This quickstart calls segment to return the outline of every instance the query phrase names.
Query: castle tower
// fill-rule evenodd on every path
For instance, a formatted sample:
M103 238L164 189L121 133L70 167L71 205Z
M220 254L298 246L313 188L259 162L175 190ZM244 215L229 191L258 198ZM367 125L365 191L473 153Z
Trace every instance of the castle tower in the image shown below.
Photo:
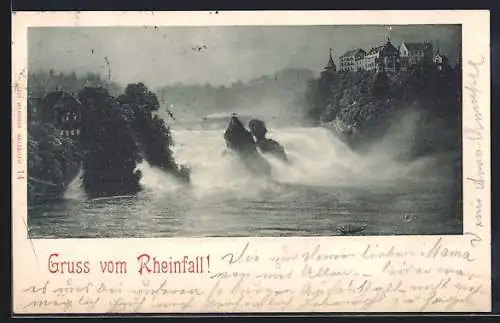
M332 50L330 47L329 58L328 62L325 68L325 71L333 73L334 72L336 72L336 66L333 60L332 55Z

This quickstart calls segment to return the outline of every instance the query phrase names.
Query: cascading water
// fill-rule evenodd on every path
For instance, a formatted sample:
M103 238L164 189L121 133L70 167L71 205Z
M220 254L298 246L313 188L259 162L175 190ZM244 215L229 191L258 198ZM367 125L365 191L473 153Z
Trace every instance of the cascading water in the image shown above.
M389 155L385 158L379 154L364 156L355 153L343 142L326 129L319 128L290 128L272 129L267 136L275 139L285 147L290 163L287 164L269 155L262 155L270 163L272 171L272 179L255 178L234 155L225 154L225 144L222 135L223 130L177 130L172 132L175 139L174 153L175 158L179 163L188 165L192 171L192 185L191 192L200 197L216 194L231 194L247 196L274 188L279 189L281 184L292 186L312 186L335 187L386 184L392 184L398 180L411 179L416 170L421 171L421 167L432 167L432 159L421 159L408 163L397 163ZM169 176L157 169L152 168L145 162L138 166L143 174L142 183L151 191L177 191L180 187Z
M187 130L180 127L173 130L175 160L191 168L191 187L183 187L170 176L144 162L137 166L142 172L143 191L136 197L92 201L85 198L77 177L66 193L67 201L58 205L32 210L31 221L32 235L59 237L156 237L183 236L254 236L333 235L339 234L339 226L347 224L365 228L365 234L384 234L459 233L461 229L460 216L456 216L453 204L453 190L444 180L436 180L436 173L445 174L442 169L436 171L437 159L427 158L408 163L397 163L380 148L370 155L362 156L355 153L325 128L281 128L269 129L268 137L278 140L285 148L291 163L287 164L265 155L272 168L272 179L254 177L234 155L225 153L223 128L215 130ZM59 223L60 229L45 225L47 221ZM424 169L431 169L428 178L422 176ZM440 220L443 226L432 225Z

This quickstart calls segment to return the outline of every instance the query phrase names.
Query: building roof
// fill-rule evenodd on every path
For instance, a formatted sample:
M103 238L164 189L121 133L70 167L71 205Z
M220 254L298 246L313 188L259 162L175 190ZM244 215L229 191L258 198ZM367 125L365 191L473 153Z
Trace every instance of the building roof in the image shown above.
M427 49L432 47L432 44L428 42L403 42L403 43L408 50L408 51L423 50Z
M28 102L31 103L38 103L43 99L39 97L38 97L28 96Z
M84 85L84 87L104 88L103 83L101 80L87 80Z
M69 103L74 104L80 104L79 100L74 96L71 93L63 91L54 91L47 94L42 98L41 98L39 102L52 106L61 102Z
M330 57L326 67L326 68L330 69L328 68L335 68L335 65L331 56Z
M390 42L389 38L386 43L386 44L380 46L374 47L373 47L369 50L368 55L379 53L380 56L393 56L397 55L398 51L398 49Z
M363 49L357 48L358 49L353 49L348 51L339 57L341 58L354 56L357 57L366 55L366 53Z
M388 39L386 43L382 48L382 51L379 53L383 56L393 56L397 54L398 52L397 48L390 42L390 39Z
M81 104L79 100L69 92L61 91L53 91L44 96L39 102L39 107L42 114L43 119L47 121L53 121L53 110L56 109L61 113L61 108L65 111L81 108Z
M330 48L330 53L328 62L325 68L326 69L336 69L336 67L332 57L332 52Z
M382 46L373 47L370 49L368 53L369 55L378 53L383 49L384 45L380 45Z

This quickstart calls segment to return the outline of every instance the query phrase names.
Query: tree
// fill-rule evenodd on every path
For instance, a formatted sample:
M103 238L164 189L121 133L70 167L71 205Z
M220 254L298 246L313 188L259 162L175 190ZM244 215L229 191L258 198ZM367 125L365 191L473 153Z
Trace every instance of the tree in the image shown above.
M123 95L122 94L119 98L121 104L127 104L135 106L140 108L144 108L147 112L151 113L158 110L160 106L159 101L155 93L150 91L144 83L136 83L132 84L128 84Z
M371 95L375 98L382 100L386 99L389 96L391 88L391 82L388 76L385 72L381 72L377 74L372 87Z
M28 128L28 199L29 203L61 198L66 187L76 174L79 164L79 160L76 146L72 139L62 137L57 130L52 125L35 122L30 122Z
M83 183L85 190L89 196L94 197L130 194L135 194L141 190L140 182L141 174L136 168L138 163L142 160L132 132L117 100L109 95L106 89L86 87L79 94L79 98L83 106L82 117L82 126L80 138L83 152Z
M426 62L408 67L408 71L401 71L391 74L360 70L353 72L349 71L337 73L335 82L329 81L334 74L324 72L319 79L309 82L305 97L309 117L314 121L327 122L335 120L348 132L355 128L353 137L348 133L347 140L351 147L362 150L371 147L373 143L383 137L393 122L410 110L418 112L418 116L415 120L415 132L412 137L411 157L441 149L455 149L460 142L461 116L461 71L453 69L438 69L436 65ZM428 138L433 131L447 134L446 139L441 141L435 140L433 145ZM432 123L432 131L428 130Z
M127 111L133 115L129 122L131 128L136 138L142 154L151 166L157 167L167 172L184 181L189 181L187 168L178 165L175 161L171 148L173 141L170 129L158 115L152 115L152 112L158 110L159 106L157 96L152 92L142 83L127 85L125 93L118 98L122 107L122 111Z

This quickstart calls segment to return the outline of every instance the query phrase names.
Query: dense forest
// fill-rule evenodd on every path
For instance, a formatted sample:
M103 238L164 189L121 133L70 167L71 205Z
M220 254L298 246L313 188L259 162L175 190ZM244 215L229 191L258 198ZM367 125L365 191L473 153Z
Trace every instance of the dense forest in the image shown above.
M411 137L410 149L400 158L411 158L437 150L458 149L461 137L461 70L459 66L440 69L432 63L423 63L411 67L407 70L391 73L363 70L331 73L324 71L319 78L309 81L304 101L308 118L314 122L328 127L356 149L361 152L369 150L375 142L381 139L394 124L410 113L417 116L414 132Z
M90 74L74 78L75 74L57 74L57 77L49 77L45 83L39 73L36 77L29 79L30 96L39 98L56 89L68 91L76 97L81 105L80 135L75 137L64 136L52 123L43 121L35 116L30 117L28 129L28 197L30 203L44 202L61 198L70 182L74 179L81 166L82 172L83 188L89 197L96 197L135 194L141 190L140 180L142 175L137 168L138 163L144 160L181 180L184 184L189 182L189 170L175 162L171 148L173 142L169 128L156 113L160 106L157 96L142 83L129 84L121 94L113 96L110 91L99 82L99 78ZM74 82L64 83L71 78Z
M48 70L29 71L28 84L28 95L33 98L38 98L42 97L48 93L57 90L65 91L71 93L76 94L88 84L99 85L107 88L110 95L117 96L123 93L123 87L119 84L115 82L106 82L99 73L88 73L78 74L75 72L67 73L57 72L51 69L47 71Z
M173 156L173 152L171 149L174 143L169 126L165 122L157 113L160 109L160 105L156 94L149 90L144 83L128 84L123 94L117 98L122 110L127 114L127 120L129 120L130 128L139 146L141 153L151 166L156 167L173 175L178 179L184 182L189 181L189 176L188 169L183 165L177 164Z
M29 204L60 199L71 178L77 175L80 158L78 146L76 142L70 138L61 136L59 131L49 124L33 121L28 123L28 147L27 151L28 155L28 198Z
M290 69L256 79L246 83L239 82L227 87L184 85L167 86L158 90L161 99L143 83L129 84L125 88L114 82L107 82L97 73L63 73L50 70L30 71L28 81L29 109L49 93L62 90L78 98L81 105L81 122L80 135L76 138L65 136L49 122L44 122L29 113L28 145L29 199L31 203L61 198L65 190L81 167L83 187L89 197L134 194L142 189L140 183L142 175L136 165L146 159L149 164L171 174L183 182L189 182L189 169L176 163L171 149L173 142L169 127L161 117L165 112L161 104L175 104L174 115L183 114L178 108L185 108L191 115L204 116L213 112L230 111L261 110L278 111L280 107L297 115L303 115L302 107L296 104L303 97L307 82L314 75L310 70Z

